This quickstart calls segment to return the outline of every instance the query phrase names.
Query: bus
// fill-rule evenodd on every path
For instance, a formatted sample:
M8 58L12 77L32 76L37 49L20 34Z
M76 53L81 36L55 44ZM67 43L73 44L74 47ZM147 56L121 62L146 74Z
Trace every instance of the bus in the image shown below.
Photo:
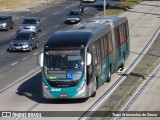
M83 21L78 24L73 26L74 27L69 28L59 31L53 33L44 46L43 52L38 55L38 64L41 68L42 78L42 87L43 97L49 99L66 99L87 98L96 96L96 92L99 87L106 82L110 82L111 78L111 74L124 67L124 64L130 53L130 45L129 32L128 21L126 17L114 16L104 16L102 17L94 17Z

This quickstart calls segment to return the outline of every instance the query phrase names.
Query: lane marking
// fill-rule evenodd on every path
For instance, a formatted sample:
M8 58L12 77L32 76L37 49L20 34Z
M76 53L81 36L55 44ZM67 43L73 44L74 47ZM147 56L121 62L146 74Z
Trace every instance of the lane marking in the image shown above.
M89 9L87 8L89 7L85 8L85 10Z
M61 25L58 25L53 28L57 28Z
M16 34L14 32L9 35L11 35Z
M45 35L47 33L44 33L40 35L37 37L41 37Z
M36 55L40 52L37 52L32 55Z
M60 12L56 12L51 15L55 15L59 13Z
M28 57L24 58L21 60L26 60L30 58Z
M40 20L42 21L46 19L47 18L45 17Z
M65 9L69 9L69 7L65 7Z
M17 62L14 63L10 65L13 66L19 63Z

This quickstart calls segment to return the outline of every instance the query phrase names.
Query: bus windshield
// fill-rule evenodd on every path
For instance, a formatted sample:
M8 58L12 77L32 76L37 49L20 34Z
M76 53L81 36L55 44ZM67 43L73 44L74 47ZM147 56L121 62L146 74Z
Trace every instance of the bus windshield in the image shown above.
M81 78L84 68L84 50L59 50L57 51L47 51L45 54L45 66L44 68L46 76L48 80L54 81L59 80L57 81L75 80L79 80Z

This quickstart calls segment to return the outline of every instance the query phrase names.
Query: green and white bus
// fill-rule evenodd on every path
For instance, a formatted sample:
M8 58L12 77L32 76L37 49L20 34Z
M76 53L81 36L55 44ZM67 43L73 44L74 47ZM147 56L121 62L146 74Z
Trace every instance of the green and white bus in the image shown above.
M49 99L65 99L86 98L92 96L93 98L96 94L96 91L102 84L111 80L111 74L118 70L119 68L123 68L125 61L128 57L130 53L130 45L129 32L128 21L126 17L112 16L105 16L101 17L96 17L88 19L70 28L53 33L49 39L44 46L44 50L38 57L38 64L42 69L42 87L43 97Z

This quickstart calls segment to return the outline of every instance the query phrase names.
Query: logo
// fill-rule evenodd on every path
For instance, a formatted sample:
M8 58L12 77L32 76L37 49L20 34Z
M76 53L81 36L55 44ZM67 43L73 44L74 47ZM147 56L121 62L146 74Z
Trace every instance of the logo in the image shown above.
M12 117L11 114L11 112L2 112L2 117Z
M72 78L72 73L67 73L66 76L67 79L72 79L73 77Z
M58 92L62 90L59 88L52 88L51 91L53 91Z

